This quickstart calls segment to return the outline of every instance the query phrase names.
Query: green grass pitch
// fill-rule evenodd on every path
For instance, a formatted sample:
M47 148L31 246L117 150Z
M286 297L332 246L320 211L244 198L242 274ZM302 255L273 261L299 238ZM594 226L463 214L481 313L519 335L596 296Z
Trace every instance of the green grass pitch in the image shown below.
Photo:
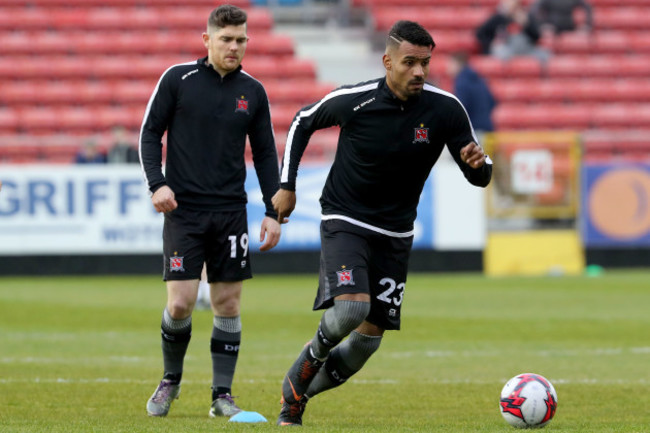
M402 331L386 333L382 346L359 374L341 387L318 396L309 403L304 417L305 431L344 432L513 432L498 412L499 393L506 380L522 371L542 374L554 383L560 401L555 419L544 430L556 432L649 432L650 424L650 271L610 271L599 277L529 277L487 278L479 274L410 274L404 299ZM243 339L233 392L242 408L262 413L269 423L249 425L209 418L211 368L209 353L211 314L205 310L194 313L194 332L186 360L182 394L166 418L148 418L144 405L162 376L159 327L165 296L164 285L158 276L112 277L0 278L0 432L152 432L275 431L281 380L292 361L315 330L321 313L311 312L316 275L257 276L245 283L243 297Z

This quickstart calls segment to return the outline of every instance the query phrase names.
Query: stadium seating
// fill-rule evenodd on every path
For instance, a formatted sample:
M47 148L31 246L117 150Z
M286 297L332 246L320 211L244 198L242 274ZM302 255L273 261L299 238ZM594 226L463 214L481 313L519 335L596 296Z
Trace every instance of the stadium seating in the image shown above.
M636 102L640 103L650 101L650 81L642 78L625 78L621 79L615 78L590 78L586 79L574 78L547 80L531 80L524 78L520 78L509 80L493 80L492 89L500 103L521 102L533 103L538 102L593 102L597 103L630 102Z
M193 6L189 5L177 6L162 5L157 3L149 3L149 7L135 6L90 6L73 8L65 7L45 7L33 8L28 5L23 7L0 7L0 28L18 30L52 30L56 31L81 30L95 31L102 30L140 30L144 29L175 30L194 30L199 32L204 29L208 14L211 9L204 6ZM265 8L248 8L248 25L258 31L270 31L273 26L273 19L269 10Z
M129 55L161 55L171 53L186 53L196 57L202 56L205 50L200 40L202 34L195 30L182 30L158 31L152 30L118 31L114 30L104 31L57 31L39 30L17 31L0 31L0 56L25 55L25 47L29 45L31 54L44 55ZM247 49L247 55L294 56L293 40L287 36L255 31L249 34L250 39Z
M202 0L144 2L140 0L110 0L99 3L94 0L31 0L27 2L0 0L0 139L0 162L27 162L35 160L70 162L85 137L96 136L105 149L111 126L122 125L128 128L134 140L142 123L144 110L159 77L171 65L191 61L205 55L201 34L205 28L208 12L215 7L214 1ZM316 81L316 69L312 62L296 58L293 38L273 32L273 18L269 8L252 7L249 0L235 0L228 3L245 7L248 13L249 41L243 69L265 84L270 98L278 141L284 140L289 123L298 108L323 96L335 86ZM317 148L313 153L318 156L325 153Z
M107 136L107 129L117 123L128 126L135 136L141 124L144 108L161 73L169 66L201 57L206 52L200 40L207 12L215 6L212 0L200 0L144 2L140 0L109 0L100 4L94 0L30 0L26 2L0 0L0 161L26 162L33 159L70 162L82 138L88 135ZM377 34L381 36L396 19L415 19L430 30L437 45L431 65L431 80L444 89L451 90L446 71L446 57L457 50L472 53L472 65L486 77L500 102L494 116L499 129L571 129L602 138L584 141L594 158L606 155L649 155L650 101L650 12L647 0L589 0L594 7L595 29L591 34L576 32L555 36L545 33L540 43L554 53L547 65L525 56L503 62L488 56L479 56L473 30L491 13L498 0L351 0L352 7L366 11ZM265 0L232 0L249 11L250 39L243 69L263 82L269 95L279 149L283 148L286 132L297 109L325 95L334 85L318 82L315 64L296 58L293 39L273 32L273 17L266 5ZM314 137L305 158L330 156L337 139L332 131ZM629 132L639 132L633 140L615 138ZM297 5L299 0L283 0L286 5ZM34 151L34 145L40 145L43 151Z
M650 15L646 0L593 0L595 30L591 33L571 32L556 36L544 31L540 44L552 51L552 56L548 64L543 64L532 58L515 58L505 63L489 56L478 56L473 32L489 16L498 2L494 0L352 0L353 7L369 9L377 32L385 32L396 19L411 19L421 23L430 30L437 44L431 66L433 81L450 91L450 81L446 74L446 55L452 52L462 50L474 55L470 61L475 69L486 77L500 102L494 116L499 129L569 129L581 131L603 128L648 130L647 108L650 103L650 32L647 27ZM532 0L523 2L530 5Z

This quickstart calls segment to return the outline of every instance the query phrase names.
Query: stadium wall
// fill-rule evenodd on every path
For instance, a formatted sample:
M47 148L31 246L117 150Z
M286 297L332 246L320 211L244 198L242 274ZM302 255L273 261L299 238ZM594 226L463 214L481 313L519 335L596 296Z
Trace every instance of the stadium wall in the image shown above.
M113 274L161 274L161 237L162 217L153 211L139 167L134 165L79 166L25 165L6 165L0 167L3 188L0 194L0 275ZM486 229L484 190L469 185L451 159L443 158L434 170L424 189L415 228L415 239L411 262L411 271L482 271ZM650 265L650 227L643 222L650 221L650 208L640 206L650 201L649 166L615 168L599 166L585 169L582 194L584 214L582 225L587 264L597 264L604 267L646 267ZM254 170L250 171L246 187L250 202L248 208L254 271L259 273L314 272L318 270L320 209L318 200L328 169L326 164L302 167L298 185L298 205L288 225L283 226L283 237L279 246L270 253L258 254L260 222L265 214ZM615 198L626 197L619 188L631 176L634 181L630 194L640 202L630 220L637 223L632 237L629 232L630 224L619 224L621 212L612 213L607 221L588 200L607 200L607 182L613 182ZM616 227L628 227L622 241ZM639 215L639 208L647 213Z
M15 276L28 275L32 276L63 275L137 275L141 274L162 275L162 254L120 255L51 255L5 256L0 259L0 276ZM411 272L483 272L483 253L478 250L413 250L409 268ZM298 251L291 252L253 253L251 259L254 274L303 273L318 273L319 251ZM622 268L647 268L650 263L650 249L646 248L625 249L615 248L587 248L585 252L587 265L597 265L607 269Z

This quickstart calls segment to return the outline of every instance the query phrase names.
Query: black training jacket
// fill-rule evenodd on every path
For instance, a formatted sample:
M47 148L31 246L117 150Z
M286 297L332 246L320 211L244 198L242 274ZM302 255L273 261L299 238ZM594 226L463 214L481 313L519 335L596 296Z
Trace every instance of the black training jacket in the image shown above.
M277 217L270 200L279 187L278 158L271 121L268 97L261 83L239 68L222 78L206 61L207 57L191 62L172 66L163 73L148 103L142 125L139 144L141 164L151 194L165 184L173 190L180 206L200 210L230 211L245 208L247 198L245 190L246 169L244 156L247 134L250 141L254 164L261 188L267 216ZM162 137L167 130L167 151L164 175L161 167L162 153Z
M390 234L403 234L412 230L420 195L431 170L446 145L470 184L485 187L491 179L492 165L490 158L480 169L473 169L460 159L460 149L472 141L478 143L465 109L455 96L426 83L420 96L403 101L395 97L384 78L335 89L321 100L298 111L289 130L281 172L281 188L295 191L299 161L314 131L336 125L341 127L336 154L320 199L324 219L341 218L359 225L367 225Z

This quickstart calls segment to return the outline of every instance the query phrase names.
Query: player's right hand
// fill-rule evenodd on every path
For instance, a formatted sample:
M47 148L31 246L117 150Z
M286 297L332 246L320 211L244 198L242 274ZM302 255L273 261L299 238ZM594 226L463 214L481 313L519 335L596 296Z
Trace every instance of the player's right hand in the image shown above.
M154 207L157 212L163 213L170 212L177 208L178 204L175 199L175 195L169 186L165 185L156 190L151 199Z
M295 191L292 191L284 189L279 189L276 193L272 198L272 202L274 209L278 214L278 222L282 224L289 222L288 218L291 214L295 208L296 202L296 196Z

